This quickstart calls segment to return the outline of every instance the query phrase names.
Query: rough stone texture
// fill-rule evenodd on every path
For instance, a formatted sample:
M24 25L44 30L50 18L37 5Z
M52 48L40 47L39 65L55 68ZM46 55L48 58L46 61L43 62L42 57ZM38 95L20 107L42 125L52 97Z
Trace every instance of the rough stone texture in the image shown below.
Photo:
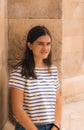
M52 57L54 62L59 61L57 60L61 60L61 45L62 47L61 40L62 31L61 28L62 28L61 25L61 20L55 19L40 19L38 22L38 19L32 19L34 20L28 19L9 19L9 66L11 66L11 67L17 63L15 62L17 62L22 59L24 53L26 38L27 33L30 28L35 25L43 25L47 27L50 31L52 35L53 40L52 43L53 43L52 48L53 48L52 51L53 57Z
M54 64L58 67L60 73L62 67L62 74L63 78L62 87L62 95L65 103L69 103L75 101L77 102L70 104L65 104L65 106L63 106L63 116L62 123L65 129L62 130L74 130L80 128L81 130L84 129L84 115L84 101L78 102L76 101L84 100L84 72L82 77L80 73L84 71L84 0L63 0L62 9L61 6L61 0L31 0L8 0L8 8L9 28L9 60L8 58L9 65L9 69L11 69L21 58L23 54L26 35L27 31L34 25L43 24L48 27L53 37L53 60ZM12 130L15 128L9 122L4 129L5 130ZM2 26L1 30L2 33L3 27L4 26ZM0 14L1 16L1 12L0 10ZM4 23L3 20L2 23ZM0 25L2 25L1 22ZM3 43L3 41L0 42ZM61 43L62 40L62 45Z
M5 123L7 119L8 109L7 93L8 92L7 89L7 49L8 47L7 42L8 44L7 39L7 23L6 14L7 12L6 7L6 3L7 5L6 1L2 0L0 2L0 130L1 130Z
M80 74L82 70L81 63L82 65L83 59L82 52L79 52L75 53L77 52L74 52L70 53L65 53L61 55L63 56L62 60L63 70L62 68L63 78L67 78L72 77L77 75L81 75Z
M21 60L23 56L25 48L25 43L28 30L33 26L40 25L45 25L50 31L52 36L53 42L52 40L53 44L52 46L53 62L58 66L58 70L60 74L61 72L61 67L58 65L60 65L61 57L61 51L62 43L61 45L62 35L62 24L61 17L62 15L61 10L62 12L61 4L61 0L60 1L58 0L26 0L22 1L18 0L8 0L8 24L8 33L9 33L8 37L9 41L8 56L8 62L9 72L10 72L12 68L13 68L15 64ZM13 126L9 127L12 128L13 128Z
M75 19L80 19L78 20L83 19L84 19L84 12L83 14L84 10L84 0L67 0L69 1L63 0L62 4L63 6L63 13L62 11L63 15L63 18L70 19L68 20Z
M79 111L81 112L75 113L74 116L72 112L71 117L71 130L76 130L77 128L81 128L81 130L83 130L84 128L84 117L83 119L84 115L84 112L82 111L83 112ZM81 120L81 121L80 122L80 120ZM75 125L76 124L78 125Z
M62 37L62 23L61 19L62 15L62 1L60 0L36 0L38 1L32 0L26 0L22 1L18 0L8 0L8 9L9 27L9 54L8 52L9 57L8 58L9 70L11 70L14 65L20 60L23 55L25 46L25 41L27 33L30 28L35 25L44 25L49 28L50 31L52 35L53 39L52 53L53 55L53 61L58 67L60 74L61 72L61 67L58 65L60 65L61 57L61 51L62 43L61 45Z
M80 99L79 95L84 94L84 88L83 90L84 83L82 77L84 77L84 43L84 9L84 1L82 0L67 0L69 1L63 0L62 4L63 6L63 27L62 34L63 38L62 55L62 75L63 77L62 92L64 100L69 102L71 101L75 101L80 100ZM80 97L83 99L84 101L84 97ZM76 97L78 96L79 98ZM75 81L74 79L75 77Z
M75 53L79 52L83 53L84 49L83 51L83 36L72 36L72 38L70 37L64 37L63 40L64 41L62 47L62 53L70 53L77 52ZM80 44L79 45L79 43L80 43Z
M64 128L64 130L83 130L84 128L84 101L79 101L81 102L73 102L68 104L64 104L63 109L62 123Z
M84 75L81 75L77 76L65 79L62 81L62 95L65 100L66 104L67 103L74 101L79 101L84 99Z
M64 27L63 35L64 37L77 36L82 36L84 31L84 23L83 19L80 19L76 18L78 19L68 19L70 20L67 19L63 20L63 29Z
M40 18L44 19L42 18L53 18L57 19L61 18L62 14L61 1L62 0L21 0L23 1L19 0L8 0L8 17L11 18L29 18L31 19L34 18L32 19L37 18L39 19Z
M9 41L8 56L8 62L9 72L13 69L14 65L22 59L24 52L25 48L26 40L27 33L31 27L38 25L45 25L50 31L52 36L53 42L52 40L53 44L52 47L53 61L58 68L59 73L61 74L61 51L62 43L61 45L62 37L62 24L61 17L62 15L61 10L62 12L61 4L61 0L26 0L22 1L18 0L8 0L8 33L9 33L8 37ZM9 124L9 128L14 128L11 124L11 127L9 122Z
M62 32L63 38L62 55L62 61L63 65L62 63L63 77L65 78L69 78L69 77L78 75L82 74L83 70L84 54L84 12L83 14L84 10L84 2L81 2L81 0L77 1L78 0L68 0L70 1L63 0L63 34Z

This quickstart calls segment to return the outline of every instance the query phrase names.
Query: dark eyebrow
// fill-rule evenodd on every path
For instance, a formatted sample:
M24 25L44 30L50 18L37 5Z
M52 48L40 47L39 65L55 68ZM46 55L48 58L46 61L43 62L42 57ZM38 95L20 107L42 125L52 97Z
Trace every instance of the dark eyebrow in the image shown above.
M51 44L53 42L46 42Z
M45 43L43 42L37 41L39 42L37 43ZM53 42L49 41L51 42L46 42L49 43L51 44Z

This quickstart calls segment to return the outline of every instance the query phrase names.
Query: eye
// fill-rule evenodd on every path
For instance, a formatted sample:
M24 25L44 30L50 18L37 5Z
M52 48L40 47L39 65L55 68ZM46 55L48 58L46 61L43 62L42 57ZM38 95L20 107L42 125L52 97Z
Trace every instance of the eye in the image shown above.
M38 42L38 45L43 45L45 43L41 42Z
M51 45L51 42L48 42L47 45Z
M38 45L43 45L41 46L45 45L45 43L41 42L38 42ZM47 42L46 45L48 46L51 45L51 42Z

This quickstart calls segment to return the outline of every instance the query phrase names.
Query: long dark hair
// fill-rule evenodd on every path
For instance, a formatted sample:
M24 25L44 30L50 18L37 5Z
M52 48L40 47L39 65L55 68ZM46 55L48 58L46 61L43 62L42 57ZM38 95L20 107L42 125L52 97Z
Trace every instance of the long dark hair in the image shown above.
M33 55L32 50L30 50L29 46L28 48L28 43L29 41L32 45L34 41L41 36L47 35L51 36L50 37L52 41L52 39L51 35L48 29L44 26L36 26L32 28L28 33L26 43L26 47L23 59L22 60L19 65L21 65L22 69L21 72L22 76L25 76L27 78L31 77L36 78L37 78L37 77L34 71L35 67L35 64ZM47 58L42 61L45 63L46 66L47 64L48 68L49 69L52 63L51 60L51 50Z

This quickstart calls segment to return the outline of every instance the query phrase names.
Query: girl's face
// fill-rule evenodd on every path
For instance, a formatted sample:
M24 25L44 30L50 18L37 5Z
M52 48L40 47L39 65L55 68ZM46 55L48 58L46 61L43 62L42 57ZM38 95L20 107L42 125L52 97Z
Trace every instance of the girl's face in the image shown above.
M31 45L29 42L29 47L32 51L35 59L39 59L42 60L47 58L50 52L51 46L51 39L49 35L44 35L42 36L41 36L35 40Z

